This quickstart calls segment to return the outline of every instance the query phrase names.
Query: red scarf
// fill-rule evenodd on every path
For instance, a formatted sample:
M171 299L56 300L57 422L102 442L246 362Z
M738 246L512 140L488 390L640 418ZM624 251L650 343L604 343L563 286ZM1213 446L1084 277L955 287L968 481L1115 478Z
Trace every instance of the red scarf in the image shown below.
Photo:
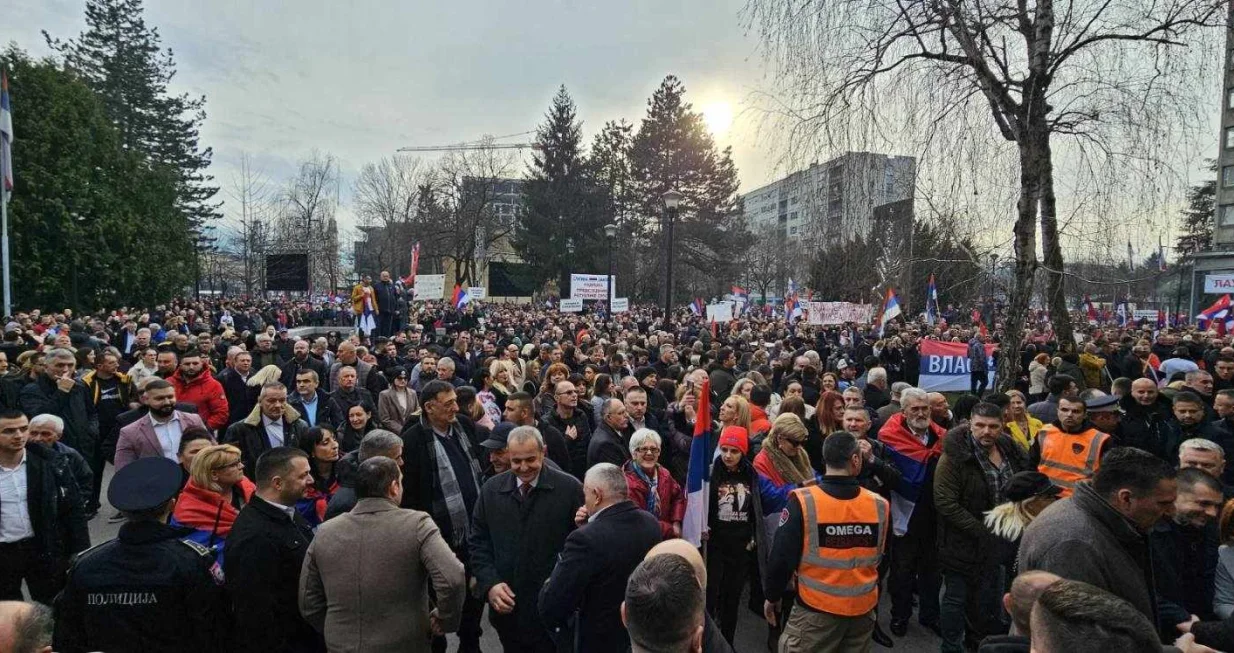
M221 538L226 538L239 512L231 502L231 497L197 485L191 478L181 492L175 506L173 517L178 523L197 530L208 531ZM246 478L242 478L239 487L246 503L250 501L255 491L255 485Z

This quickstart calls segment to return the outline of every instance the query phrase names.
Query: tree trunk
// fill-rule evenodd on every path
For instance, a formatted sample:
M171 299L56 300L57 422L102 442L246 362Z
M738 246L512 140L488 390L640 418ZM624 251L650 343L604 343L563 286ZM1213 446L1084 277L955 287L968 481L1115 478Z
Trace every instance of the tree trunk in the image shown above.
M1015 256L1015 274L1009 297L1003 338L1000 343L995 387L997 391L1004 392L1012 388L1019 377L1020 367L1020 350L1023 339L1023 328L1033 290L1035 273L1038 266L1036 251L1036 231L1041 188L1042 172L1048 168L1048 151L1042 151L1040 139L1029 136L1018 143L1020 157L1021 189L1017 207L1017 216L1013 231L1013 244Z
M1050 313L1055 338L1061 351L1074 350L1075 346L1072 323L1066 299L1063 271L1064 263L1059 239L1056 209L1056 201L1052 176L1053 172L1048 130L1044 131L1042 138L1044 155L1041 176L1040 219L1043 260L1047 269L1046 284L1047 307Z

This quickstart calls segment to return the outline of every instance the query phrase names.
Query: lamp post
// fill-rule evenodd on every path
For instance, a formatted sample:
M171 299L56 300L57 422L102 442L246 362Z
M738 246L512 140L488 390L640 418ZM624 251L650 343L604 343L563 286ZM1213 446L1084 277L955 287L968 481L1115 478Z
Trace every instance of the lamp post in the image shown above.
M612 303L615 293L613 278L613 246L618 228L616 224L610 223L604 226L604 231L608 244L608 267L606 283L606 290L608 308L609 314L612 315Z
M72 302L73 310L80 314L81 310L79 299L78 281L79 273L79 259L78 248L82 245L78 244L74 249L72 260L73 265L72 274ZM76 234L78 229L84 224L85 217L76 212L71 212L70 217L73 222L73 232L74 236L73 240L76 241Z
M990 253L989 256L991 273L990 274L990 299L992 303L994 302L996 265L998 257L998 253Z
M667 241L666 258L666 276L665 309L664 318L667 323L672 310L673 288L673 252L674 226L683 195L675 190L671 189L662 194L662 198L665 209L665 214Z

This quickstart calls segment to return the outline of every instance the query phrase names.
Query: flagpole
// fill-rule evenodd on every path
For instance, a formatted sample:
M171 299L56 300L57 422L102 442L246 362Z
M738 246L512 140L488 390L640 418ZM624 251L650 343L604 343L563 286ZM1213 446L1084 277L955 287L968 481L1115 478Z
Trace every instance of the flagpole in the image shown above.
M2 260L3 294L4 317L7 319L12 317L10 262L9 234L7 208L10 193L0 189L0 260Z

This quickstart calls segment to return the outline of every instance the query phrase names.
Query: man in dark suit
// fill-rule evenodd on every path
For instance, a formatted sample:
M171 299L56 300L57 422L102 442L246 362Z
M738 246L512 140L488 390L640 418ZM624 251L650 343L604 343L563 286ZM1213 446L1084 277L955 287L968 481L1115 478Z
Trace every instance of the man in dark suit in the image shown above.
M287 389L280 383L275 381L264 384L261 388L258 401L258 408L243 420L230 425L220 443L236 445L241 451L245 475L252 478L257 468L257 461L263 453L277 447L287 446L296 447L300 438L309 428L296 411L287 404Z
M474 511L469 546L478 595L486 598L491 609L490 619L498 633L505 651L512 653L554 653L556 647L540 621L535 595L550 574L567 537L574 528L574 517L583 503L582 485L573 477L546 464L546 447L540 432L533 427L516 427L509 433L506 445L511 469L490 479L484 484Z
M252 355L248 352L237 349L229 359L229 365L215 377L223 387L229 409L228 426L247 418L256 404L256 391L248 386L248 381L252 375Z
M297 448L284 446L269 450L258 459L255 475L257 487L256 496L237 516L225 546L224 569L233 614L236 651L295 653L313 653L325 650L323 639L298 612L299 580L304 558L313 537L313 530L293 506L313 483L308 456Z
M620 615L620 609L629 576L651 548L662 539L659 524L651 513L641 510L628 499L628 486L620 467L602 462L588 470L584 482L585 510L580 510L575 519L580 528L567 537L564 550L539 596L539 611L544 626L557 637L562 636L568 620L578 610L574 650L601 653L624 653L631 645Z
M379 282L374 285L374 294L377 307L377 330L375 336L388 337L392 336L397 304L397 292L389 271L381 271Z
M627 441L623 434L629 423L627 410L620 399L611 398L604 401L602 408L602 421L592 435L587 451L587 462L588 468L602 462L606 462L620 466L631 459Z

